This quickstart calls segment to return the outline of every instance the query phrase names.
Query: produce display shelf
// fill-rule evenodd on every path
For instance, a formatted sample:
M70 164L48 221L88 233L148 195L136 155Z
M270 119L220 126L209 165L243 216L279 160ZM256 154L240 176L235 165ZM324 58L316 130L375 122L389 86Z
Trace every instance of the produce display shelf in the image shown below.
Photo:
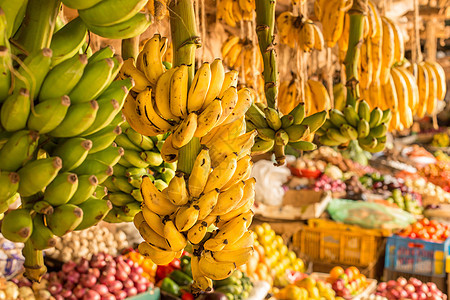
M399 277L403 277L407 279L411 278L412 277L416 278L422 281L423 282L432 282L436 284L437 288L443 292L444 294L448 294L449 292L447 284L447 278L445 277L431 276L416 274L414 274L392 270L388 268L385 268L384 273L384 281L395 280Z

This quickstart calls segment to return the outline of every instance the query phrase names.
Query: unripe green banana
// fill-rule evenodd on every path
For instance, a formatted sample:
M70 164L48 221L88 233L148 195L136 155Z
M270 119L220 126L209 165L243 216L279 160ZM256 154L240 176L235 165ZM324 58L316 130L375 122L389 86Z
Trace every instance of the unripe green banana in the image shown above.
M52 206L56 206L64 204L68 202L77 190L78 186L78 178L76 174L72 173L59 173L55 178L46 188L44 194L44 200L51 204Z
M129 177L128 180L128 181L132 186L136 188L140 188L140 186L142 182L142 176L137 176L139 177L134 176L133 177ZM153 176L149 175L150 179L154 180Z
M52 49L45 48L30 54L23 62L23 66L19 68L15 77L17 79L14 83L14 93L18 92L22 89L26 89L29 91L30 99L34 100L37 95L38 95L44 79L50 70L50 66L52 57Z
M114 141L117 137L121 135L122 131L121 127L116 125L110 125L99 131L94 134L84 137L92 141L92 147L89 152L90 154L95 153L103 150L110 146Z
M58 173L62 166L62 160L58 157L48 157L50 158L41 159L30 162L23 167L18 171L19 177L20 175L20 180L18 192L24 197L31 196L37 193L42 190L51 183ZM37 173L40 176L36 176Z
M131 196L136 200L142 203L143 202L143 198L141 193L140 190L141 189L135 189L131 192Z
M103 163L104 164L109 166L113 166L118 163L118 162L123 155L124 153L124 149L120 147L111 146L101 151L97 152L93 154L89 154L87 157L88 160L96 160Z
M13 93L11 96L7 97L2 106L1 105L0 118L1 124L4 129L11 132L17 131L25 128L31 108L31 103L29 91L25 89L21 89L18 91Z
M350 105L346 105L346 106L343 111L344 116L346 120L348 123L349 124L354 127L357 127L358 123L360 118L354 107Z
M377 126L381 123L381 120L383 116L383 111L379 108L377 107L373 109L370 115L370 119L369 124L370 128L373 128Z
M299 141L303 138L310 133L309 127L308 125L304 125L300 124L298 125L293 125L285 129L285 130L289 136L289 142L295 142Z
M328 135L324 135L319 137L319 142L324 145L332 147L333 146L337 146L341 144L340 142L333 140L328 137Z
M313 133L324 124L325 121L327 116L327 112L325 111L320 111L322 112L318 112L305 118L304 119L301 124L304 125L308 125L310 130L310 133Z
M144 32L148 27L151 23L147 14L138 13L131 18L125 21L115 25L107 26L98 26L87 24L89 30L92 32L105 38L114 39L125 39L134 37L138 36Z
M369 123L364 119L360 119L362 120L359 120L357 128L358 134L358 138L364 138L368 136L370 131L371 131Z
M294 149L302 151L312 151L316 149L317 149L317 145L311 142L305 141L299 141L295 142L291 142L288 144L294 148Z
M334 125L331 121L330 119L326 119L326 120L320 128L326 131L328 129L334 127Z
M303 120L305 116L305 104L304 102L300 102L297 106L293 108L291 112L289 112L289 115L292 115L294 118L294 122L292 122L296 125L302 124Z
M79 135L90 127L94 122L97 114L98 108L98 103L94 100L91 101L77 104L72 104L69 108L64 120L57 127L48 134L54 137L73 137Z
M53 35L50 47L53 51L52 65L55 66L72 57L79 52L86 39L87 34L87 30L85 25L83 21L78 17L68 23L62 28Z
M47 216L47 224L51 231L56 235L61 237L67 233L74 230L82 221L83 217L83 210L77 206L69 203L56 207L53 214Z
M356 129L350 125L348 124L342 124L340 127L340 131L342 135L346 136L348 139L353 140L357 139L358 135L358 133Z
M98 199L102 199L108 194L108 190L107 187L103 186L97 186L97 187L93 194L92 195L93 197Z
M117 189L122 192L128 194L130 194L134 188L129 182L127 177L118 176L120 177L112 176L111 179L112 182Z
M246 132L249 132L253 130L257 130L256 124L255 126L251 121L250 121L247 119L245 120L246 124Z
M339 128L340 128L341 125L346 124L347 124L347 121L344 114L341 112L335 109L331 109L329 114L330 116L330 120L333 124L335 126Z
M42 250L54 247L56 245L57 239L53 233L44 223L43 216L37 213L33 218L33 231L29 239L33 245L34 248L38 250Z
M129 220L123 220L123 218L119 218L119 214L120 208L116 207L113 207L109 213L104 217L103 221L110 223L115 223L128 222L132 222L134 218L130 217Z
M282 129L280 129L276 132L275 137L275 144L279 145L283 145L284 146L288 144L289 140L289 136L287 132Z
M377 146L377 139L371 136L368 136L368 137L360 139L358 139L359 144L367 148L373 148Z
M147 4L147 0L129 0L124 2L120 1L112 0L105 0L94 6L90 8L79 11L80 17L88 24L100 26L109 26L114 25L127 20L134 16L137 13ZM114 7L114 9L110 8Z
M119 146L122 147L127 150L141 151L142 149L134 144L129 139L125 134L118 135L114 142Z
M164 169L159 175L162 180L168 184L175 175L175 171L171 169L167 168L164 168Z
M19 0L15 1L1 1L0 5L5 15L6 20L5 25L7 26L3 29L4 31L5 38L9 39L11 37L15 34L17 30L20 26L24 17L27 5L28 0Z
M11 197L7 199L0 202L0 213L4 214L7 210L8 211L10 205L11 205L18 200L19 200L20 196L18 192Z
M72 197L70 199L68 203L76 205L78 205L82 203L88 199L94 192L96 189L98 185L98 180L96 176L94 175L81 175L79 176L78 177L78 187L76 191Z
M13 242L22 243L26 242L32 233L33 229L33 224L30 212L30 210L26 209L16 209L11 211L5 215L2 221L1 232L4 237L9 240Z
M89 62L94 62L108 58L112 58L114 56L115 52L114 48L112 46L108 45L106 47L102 48L94 53L93 55L89 57Z
M137 177L141 177L148 174L148 170L145 168L127 168L126 171L125 175L128 177L132 177L133 176Z
M258 137L266 141L274 140L275 138L275 130L274 130L271 128L258 128L256 129L258 133Z
M33 208L34 211L39 214L43 214L45 215L52 214L54 211L54 209L52 205L46 201L41 200L34 203Z
M274 140L268 141L263 140L258 138L256 138L254 144L251 149L251 151L253 155L257 155L265 153L271 150L274 146L275 142Z
M4 102L4 101L9 95L9 90L11 86L11 74L10 70L12 70L12 61L9 49L8 48L4 46L0 46L0 103Z
M145 168L149 166L149 163L144 160L140 157L140 153L136 151L130 150L126 150L123 156L123 158L133 166L140 168Z
M281 128L281 120L278 111L274 109L269 107L265 107L264 109L264 113L266 117L267 122L269 126L270 127L276 131Z
M69 94L69 96L71 99L72 103L81 103L89 101L96 98L98 96L106 89L113 79L111 77L114 66L114 63L112 59L107 58L93 63L88 63L85 69L82 77L75 87L72 90Z
M83 219L81 223L74 230L83 230L96 225L106 216L113 207L111 202L107 200L92 198L87 200L78 206L83 210Z
M152 150L154 147L154 143L150 138L139 133L135 131L131 128L127 128L126 130L125 128L125 133L131 142L143 150L148 151L148 150Z
M269 126L264 116L264 113L254 104L252 104L246 113L246 119L251 122L257 127L255 128L265 128L269 127Z
M98 101L99 107L94 123L82 134L84 136L92 134L99 131L109 125L114 118L120 110L121 106L117 100L113 99L110 100L102 99Z
M134 217L137 213L141 211L141 203L136 201L135 201L128 203L121 207L121 211L127 216L129 216Z
M336 141L340 143L347 143L349 140L350 139L348 135L346 133L345 135L341 133L341 131L334 128L331 128L327 130L327 136L331 139Z
M107 188L109 193L117 192L121 192L120 191L114 184L112 180L113 176L111 176L109 177L101 184Z
M47 133L53 130L61 124L65 117L67 112L70 105L70 100L68 96L63 96L59 98L49 99L39 103L35 106L28 119L27 126L30 129L35 130L42 134Z
M163 160L160 153L151 151L144 151L140 153L140 155L141 159L148 163L151 166L158 166L162 164L163 162Z
M19 177L18 173L6 171L1 171L0 169L0 202L3 202L7 200L16 194L17 190L18 190L20 177Z
M92 147L92 141L80 137L77 137L66 140L63 144L57 146L52 152L52 155L59 156L62 160L63 168L62 166L61 172L70 171L76 168L81 165L86 158L89 152Z
M120 80L116 80L110 83L108 87L105 90L99 97L99 98L104 99L116 99L119 103L123 104L124 100L121 100L121 98L125 94L125 99L129 91L133 88L135 84L133 79L129 76L128 78Z
M293 126L294 121L294 117L290 115L286 115L281 117L282 126L280 126L284 129L285 129L291 126L292 124Z
M98 178L98 183L100 184L109 176L113 175L113 171L112 167L105 164L96 160L86 159L80 166L73 170L72 171L77 174L80 175L94 175Z
M168 185L165 181L164 181L160 179L155 179L153 183L158 190L162 191L169 186Z
M39 96L40 101L49 99L54 98L58 98L69 94L70 92L76 85L82 77L83 73L88 61L86 54L77 54L51 69L45 78L42 85Z
M167 163L169 162L164 162L163 165L166 168L172 169L172 170L176 171L177 169L177 162Z
M130 163L122 156L118 163L124 166L124 167L129 168L133 167L135 166Z
M388 129L386 124L384 123L382 123L376 127L372 128L370 131L370 135L373 137L378 138L382 137L386 135Z
M383 111L383 115L380 122L381 123L389 124L392 118L392 113L390 109L388 109Z
M9 171L15 171L32 158L34 152L38 144L39 134L34 131L23 130L14 133L7 141L0 150L0 170Z
M113 166L114 176L119 176L124 177L128 176L126 175L126 171L127 169L123 166L119 164L116 164Z
M369 104L364 100L360 100L358 104L358 114L360 118L366 120L368 123L370 120L370 114L371 116L370 108Z
M118 192L116 193L112 193L108 194L106 198L111 201L111 203L115 206L119 207L124 205L128 203L135 202L135 200L130 194L120 193L122 192Z

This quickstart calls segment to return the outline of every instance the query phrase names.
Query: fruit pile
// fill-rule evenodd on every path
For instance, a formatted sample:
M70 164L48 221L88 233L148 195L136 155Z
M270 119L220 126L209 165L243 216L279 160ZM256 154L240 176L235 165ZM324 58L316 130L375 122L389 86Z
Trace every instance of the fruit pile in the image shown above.
M237 72L225 73L221 59L216 59L212 64L204 63L195 73L191 87L188 88L189 68L186 64L166 70L161 60L168 41L157 34L147 41L134 64L133 59L126 61L119 75L123 78L132 77L137 83L127 98L124 107L124 113L131 128L144 135L152 136L169 132L161 148L161 156L166 163L177 161L179 149L190 143L197 144L199 150L189 174L178 171L161 192L147 175L142 178L141 189L143 199L142 212L135 214L134 223L145 241L139 245L139 252L150 257L155 263L164 265L179 256L189 241L194 247L194 255L191 263L194 289L207 290L212 288L212 279L219 280L228 277L237 266L245 263L253 250L253 237L247 230L251 222L253 214L251 210L254 200L254 179L250 177L251 164L249 155L256 131L245 133L244 115L253 100L248 88L237 91ZM214 223L218 230L208 233L208 227Z
M421 195L424 200L424 204L427 204L428 202L435 203L450 203L450 193L441 188L441 187L429 182L424 178L419 176L419 178L413 178L409 177L405 178L405 185ZM427 201L427 198L431 198L435 201Z
M303 16L294 16L292 12L287 11L280 14L277 19L277 27L281 42L296 50L298 46L302 51L309 52L313 50L322 50L324 46L324 38L319 28L311 20L306 18Z
M354 267L350 267L344 270L342 267L335 267L330 271L330 275L327 281L331 283L334 290L338 296L345 298L350 298L360 293L365 289L368 284L367 280L365 275L361 274L358 268Z
M393 204L395 204L400 208L406 211L415 215L422 215L423 209L415 197L416 194L404 193L402 193L400 189L394 189L392 192L392 196L387 199L387 201Z
M168 163L164 162L161 156L160 151L164 142L164 135L159 135L155 137L148 137L134 131L127 123L121 124L122 134L118 135L114 142L120 147L124 148L124 154L117 164L113 167L114 175L107 178L102 185L108 189L108 194L105 198L111 201L113 208L107 215L104 220L111 223L124 222L131 222L137 212L141 210L140 206L143 200L140 191L140 186L144 175L149 176L160 190L166 188L169 181L174 177L175 173L176 163Z
M409 278L408 280L403 277L400 277L396 280L391 280L387 282L382 282L378 284L377 290L375 294L381 296L385 297L390 300L400 299L424 300L428 299L443 300L447 299L447 295L438 289L435 283L431 282L425 283L418 279L413 277Z
M339 179L335 179L337 180L331 178L325 174L323 174L316 179L313 185L312 189L317 192L321 191L342 192L346 191L346 183Z
M32 283L24 278L20 279L13 279L7 282L5 278L0 278L0 299L5 300L43 300L52 299L51 293L46 289L44 285L32 285Z
M310 276L306 277L294 283L296 284L290 284L283 288L277 291L275 289L275 298L282 300L296 300L319 299L323 298L330 300L339 299L343 299L339 297L335 297L336 295L330 284L325 282L321 280L317 280Z
M400 236L428 240L439 243L443 242L449 238L450 234L450 229L449 225L425 218L424 218L402 230L399 234Z
M113 300L117 299L121 300L147 291L153 284L143 274L143 269L136 263L121 256L113 257L108 254L100 253L92 256L91 260L82 259L77 263L71 261L64 264L61 271L47 273L44 277L48 283L47 288L56 300L70 300L74 299L93 300L98 300L102 299Z
M246 274L238 270L237 270L228 278L223 280L219 280L214 282L214 291L222 293L226 296L228 300L236 300L247 299L251 290L253 285L249 277L246 276Z

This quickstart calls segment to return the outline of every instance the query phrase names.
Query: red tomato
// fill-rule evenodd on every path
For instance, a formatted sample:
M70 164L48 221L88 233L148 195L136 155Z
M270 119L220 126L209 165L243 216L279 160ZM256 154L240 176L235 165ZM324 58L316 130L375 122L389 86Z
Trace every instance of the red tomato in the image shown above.
M177 269L181 269L181 265L180 260L179 258L174 258L170 264L169 264L172 268Z
M168 265L160 265L159 267L158 265L156 272L156 276L158 280L161 280L167 277L174 269L172 266Z
M429 219L425 218L424 218L420 220L420 223L424 225L429 225L430 223Z
M417 234L414 232L413 232L409 234L409 237L413 239L417 238Z
M431 235L435 234L436 232L436 228L435 227L431 227L431 226L427 228L428 233Z
M440 223L434 220L430 220L432 221L429 221L429 226L431 226L435 227L440 226Z
M190 293L184 293L181 298L183 300L194 300L194 296Z
M417 231L416 232L422 229L424 228L422 227L424 227L422 223L418 222L417 222L412 225L413 229L413 231Z

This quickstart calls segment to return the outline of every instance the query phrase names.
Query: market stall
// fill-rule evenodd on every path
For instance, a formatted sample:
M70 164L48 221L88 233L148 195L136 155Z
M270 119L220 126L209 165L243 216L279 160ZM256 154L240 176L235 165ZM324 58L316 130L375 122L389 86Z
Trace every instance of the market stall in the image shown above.
M450 4L444 0L277 0L0 0L0 300L141 300L145 299L204 300L323 300L378 299L445 300L450 290L450 143L447 85L450 71Z

